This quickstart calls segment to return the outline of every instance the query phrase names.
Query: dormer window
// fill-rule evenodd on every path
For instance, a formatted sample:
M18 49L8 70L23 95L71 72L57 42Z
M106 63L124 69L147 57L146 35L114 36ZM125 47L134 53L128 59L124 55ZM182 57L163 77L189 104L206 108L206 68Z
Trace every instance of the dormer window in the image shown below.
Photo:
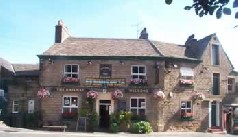
M219 46L217 45L212 45L212 65L219 65Z
M180 84L185 85L192 85L194 82L194 73L192 68L186 67L181 67L180 70Z

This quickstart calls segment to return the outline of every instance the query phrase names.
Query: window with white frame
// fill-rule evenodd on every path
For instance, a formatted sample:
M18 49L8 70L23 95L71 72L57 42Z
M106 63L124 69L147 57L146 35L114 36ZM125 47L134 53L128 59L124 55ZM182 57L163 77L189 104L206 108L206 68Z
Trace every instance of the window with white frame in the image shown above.
M64 76L74 78L79 78L79 65L65 65L64 72Z
M133 65L131 68L131 75L132 79L144 79L145 81L146 77L146 66L144 65Z
M19 101L17 100L13 100L12 113L19 113Z
M194 73L192 68L188 67L181 67L180 70L181 79L192 80L194 77Z
M181 101L181 114L192 113L192 101Z
M132 113L132 114L137 115L145 115L146 105L146 99L143 97L132 97L130 100L130 109Z
M77 114L78 110L78 97L76 96L64 96L63 99L63 106L62 111L63 113L68 112L76 112Z
M234 92L235 86L235 79L233 78L228 78L228 92Z

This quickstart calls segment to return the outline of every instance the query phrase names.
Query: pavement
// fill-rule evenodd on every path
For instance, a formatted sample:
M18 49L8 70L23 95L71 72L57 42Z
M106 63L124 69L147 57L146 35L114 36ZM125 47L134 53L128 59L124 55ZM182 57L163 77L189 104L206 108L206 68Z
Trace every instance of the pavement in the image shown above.
M153 132L149 134L133 134L125 132L120 132L115 134L111 133L103 132L91 132L93 133L85 132L61 132L47 131L37 130L33 130L22 128L17 128L9 127L4 124L0 122L0 137L233 137L238 135L223 134L219 134L200 132Z

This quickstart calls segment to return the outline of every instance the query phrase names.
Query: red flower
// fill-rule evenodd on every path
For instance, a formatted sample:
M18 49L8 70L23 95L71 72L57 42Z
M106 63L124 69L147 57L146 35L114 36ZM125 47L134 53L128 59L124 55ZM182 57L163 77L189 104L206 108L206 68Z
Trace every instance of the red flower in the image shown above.
M118 89L117 89L111 93L112 97L112 99L122 98L123 96L123 92Z
M79 82L79 79L77 78L68 77L64 77L63 80L64 83L75 83Z
M92 91L88 91L87 94L87 98L92 99L96 99L98 95L98 92L91 90Z

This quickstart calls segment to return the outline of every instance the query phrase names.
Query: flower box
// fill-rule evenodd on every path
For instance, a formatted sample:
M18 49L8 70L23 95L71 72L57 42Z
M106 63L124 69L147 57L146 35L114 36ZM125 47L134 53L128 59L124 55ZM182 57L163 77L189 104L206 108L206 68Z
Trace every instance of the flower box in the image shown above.
M145 79L134 78L133 80L132 78L129 85L132 86L148 86L147 80Z
M61 118L62 116L62 120L73 120L77 119L78 113L76 112L64 112L63 114L62 112Z
M185 113L181 113L181 120L186 121L192 121L193 120L192 117L193 117L193 113L187 113L189 112Z
M62 83L69 84L78 84L79 83L79 79L77 78L67 77L63 77L62 79Z
M193 85L194 84L194 80L180 79L180 84L183 85Z

